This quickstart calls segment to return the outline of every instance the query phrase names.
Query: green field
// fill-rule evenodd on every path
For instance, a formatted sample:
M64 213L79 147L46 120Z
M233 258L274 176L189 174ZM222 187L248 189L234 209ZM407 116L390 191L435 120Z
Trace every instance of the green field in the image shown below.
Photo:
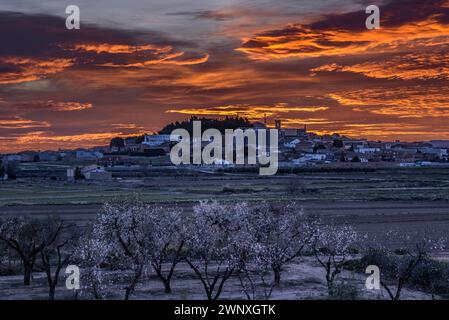
M138 192L144 200L155 202L189 202L204 199L214 199L227 201L242 200L272 200L323 201L386 201L393 200L408 201L449 201L449 170L444 168L409 168L407 169L381 169L364 172L340 172L334 169L327 172L303 172L296 174L284 174L271 177L262 177L255 174L238 174L190 172L186 174L153 170L149 176L143 177L114 179L113 181L95 182L80 181L75 183L43 178L26 178L0 182L0 206L10 205L63 204L97 204L116 197L124 197Z

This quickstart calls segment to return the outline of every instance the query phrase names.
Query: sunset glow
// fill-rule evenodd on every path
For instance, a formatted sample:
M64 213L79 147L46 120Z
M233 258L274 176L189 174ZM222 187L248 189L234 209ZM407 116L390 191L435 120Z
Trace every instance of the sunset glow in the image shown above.
M447 0L374 1L381 9L381 29L368 31L365 26L366 13L359 1L287 1L279 5L277 1L257 1L233 2L213 1L193 4L180 0L168 2L138 0L104 9L104 1L94 4L86 0L78 1L81 13L81 30L65 29L65 8L53 1L43 1L39 4L29 1L1 1L0 11L0 152L86 147L108 144L110 137L156 132L169 122L185 119L193 115L210 117L241 116L253 121L262 121L266 117L270 126L277 119L282 119L285 126L294 128L306 125L310 131L321 133L339 133L351 136L383 140L418 140L449 139L449 6Z

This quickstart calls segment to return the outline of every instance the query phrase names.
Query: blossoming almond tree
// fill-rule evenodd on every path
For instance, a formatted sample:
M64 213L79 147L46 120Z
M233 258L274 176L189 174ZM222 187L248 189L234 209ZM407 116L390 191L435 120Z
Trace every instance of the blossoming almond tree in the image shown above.
M244 211L242 207L229 205L220 204L216 202L201 202L194 207L193 214L188 218L186 244L188 251L186 261L202 283L204 289L208 300L215 300L219 298L222 292L225 283L237 269L242 258L242 238L238 236L242 230L242 224Z
M335 225L321 225L318 229L313 242L313 251L317 261L325 269L326 275L326 281L329 295L332 296L334 291L334 281L337 275L340 274L345 262L354 253L354 249L358 239L358 234L352 226L346 225L341 226Z
M394 257L393 271L388 272L387 276L391 281L385 280L383 276L385 276L387 272L382 272L380 283L387 293L390 300L400 300L402 291L409 281L416 269L427 262L431 261L431 257L432 253L443 251L446 247L447 239L431 237L425 232L407 232L395 230L390 230L387 234L389 239L402 244L402 249L397 249L393 250L384 246L376 250L381 251L386 256ZM384 266L380 265L380 271L385 270Z
M81 294L83 298L99 300L103 300L107 298L108 282L104 274L101 269L102 266L106 261L111 250L109 243L105 241L103 236L101 234L95 233L92 230L81 239L75 253L75 260L79 264L83 271L81 274Z
M125 291L124 299L128 300L134 293L136 286L140 280L144 272L145 267L148 262L147 229L153 226L148 222L147 209L146 205L136 198L131 198L124 201L114 201L106 203L103 207L102 212L98 215L97 220L94 226L94 233L103 236L102 241L108 243L109 253L108 261L116 268L131 272Z
M182 259L184 254L186 230L182 212L181 210L173 208L164 208L156 206L149 206L146 213L148 222L152 225L146 229L145 239L150 263L159 279L163 282L165 293L172 293L171 280L177 265Z
M281 279L281 274L285 265L301 255L310 243L314 236L316 231L316 219L306 216L301 208L294 202L283 205L274 206L265 202L253 208L247 218L247 223L250 237L252 237L251 243L253 243L252 253L256 254L255 259L259 261L259 265L269 265L274 275L274 284L279 286Z

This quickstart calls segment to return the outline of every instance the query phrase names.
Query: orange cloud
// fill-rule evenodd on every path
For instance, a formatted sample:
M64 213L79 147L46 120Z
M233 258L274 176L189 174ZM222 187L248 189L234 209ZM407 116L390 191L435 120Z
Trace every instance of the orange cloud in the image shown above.
M3 129L25 129L30 128L47 127L51 127L51 126L48 122L44 121L35 121L17 117L13 119L8 119L4 120L0 119L0 128Z
M403 123L399 125L396 123L381 123L371 124L362 123L344 124L337 130L341 134L354 137L362 137L375 140L380 139L389 140L398 138L402 140L405 139L409 140L422 139L447 139L449 136L449 131L446 129L437 129L430 131L426 125ZM333 131L328 131L325 133L330 133Z
M176 53L168 54L158 59L146 60L142 62L125 64L108 63L100 64L98 65L104 67L127 68L140 68L144 67L158 64L179 65L192 65L201 64L207 62L209 58L209 54L205 54L203 57L181 60L174 60L184 55L184 52L180 52Z
M46 60L34 58L7 57L2 62L18 69L18 71L10 72L0 73L0 84L15 84L39 80L44 78L49 75L61 72L74 64L73 59L50 59Z
M433 15L422 21L408 22L407 24L374 30L365 29L362 31L314 29L309 26L297 24L287 26L286 28L260 34L250 38L244 38L242 46L235 50L245 53L253 60L269 60L293 57L300 58L306 58L328 56L340 56L392 52L401 47L413 48L436 45L449 44L449 25L438 20L439 15Z
M112 44L103 43L101 44L77 44L72 47L67 48L70 50L74 50L88 52L94 52L98 54L102 53L123 54L129 54L144 51L153 51L161 53L166 53L172 51L172 46L158 46L149 44L147 45L134 45Z
M63 47L63 49L82 52L93 52L97 54L116 54L127 55L127 59L133 60L137 59L143 61L135 62L121 62L123 63L110 62L95 64L102 67L121 68L142 68L147 66L159 64L184 65L190 65L201 64L209 60L209 54L204 54L200 57L179 59L185 57L185 52L181 51L175 51L172 46L159 46L151 44L143 45L136 45L114 44L102 43L100 44L77 44L71 47Z
M202 108L169 109L165 113L175 113L193 115L203 115L226 116L233 116L238 115L243 116L251 120L255 120L263 118L265 116L276 116L287 113L296 112L306 112L308 113L328 110L328 107L321 106L301 107L290 106L286 103L280 103L273 105L250 105L246 104L232 105L218 106Z
M27 103L24 105L28 106L45 109L59 111L78 111L92 108L92 104L90 103L85 103L70 101L66 102L60 101L49 100L47 101L34 101Z
M24 150L40 150L64 148L71 148L73 149L83 147L90 147L102 145L108 145L111 138L118 136L128 136L124 132L118 131L91 133L72 135L53 135L50 133L42 131L32 131L23 135L6 137L0 137L0 141L4 141L0 145L0 152L10 152Z
M374 78L397 79L409 80L414 79L426 80L431 79L449 79L449 56L445 51L436 52L428 53L412 53L401 56L396 56L389 60L371 61L358 64L343 66L336 63L328 64L315 68L311 69L312 72L349 72L362 74L368 77Z
M444 117L449 118L449 101L447 98L449 94L449 88L445 88L428 86L414 86L416 87L381 88L347 91L339 93L333 93L328 95L342 105L352 107L356 111L367 111L375 114L396 116L400 118Z

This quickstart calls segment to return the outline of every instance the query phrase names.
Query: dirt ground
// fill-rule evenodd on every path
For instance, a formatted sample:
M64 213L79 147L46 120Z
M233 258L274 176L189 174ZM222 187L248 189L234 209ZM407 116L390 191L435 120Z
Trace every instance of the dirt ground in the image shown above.
M275 288L270 299L287 299L291 300L314 299L328 299L327 289L324 271L312 257L305 257L287 266L283 274L280 286ZM201 283L190 268L185 263L181 263L177 268L172 281L172 294L164 293L163 285L150 269L137 287L136 292L132 299L159 300L179 299L194 300L205 300L206 296ZM23 287L21 276L0 277L0 299L47 299L47 291L45 275L41 273L35 273L33 284L29 287ZM389 299L385 290L369 290L365 288L366 275L344 271L338 277L338 281L355 286L358 299L373 299L378 300ZM238 278L234 276L226 282L220 299L246 299ZM411 300L422 300L439 299L423 292L404 289L402 295L402 299ZM62 277L56 292L56 299L74 299L74 292L65 289L65 281ZM109 287L115 292L114 299L122 299L124 292L124 283Z

